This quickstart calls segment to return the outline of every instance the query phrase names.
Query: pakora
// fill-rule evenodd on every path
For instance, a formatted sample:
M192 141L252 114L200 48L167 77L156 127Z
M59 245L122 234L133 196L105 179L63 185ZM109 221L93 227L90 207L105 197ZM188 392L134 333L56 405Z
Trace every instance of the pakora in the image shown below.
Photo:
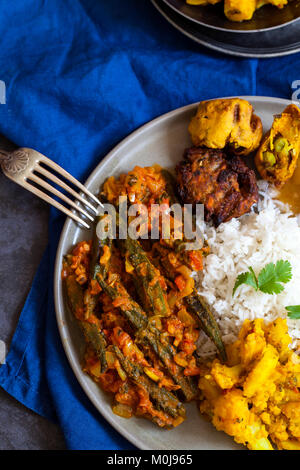
M292 177L296 167L300 151L300 110L296 105L292 104L285 109L281 115L276 116L270 130L264 137L255 157L255 163L258 171L262 178L272 183L279 188L283 186L286 181Z
M216 226L233 218L238 217L250 211L252 205L258 201L258 190L254 171L249 168L239 156L228 156L221 150L216 150L193 147L186 150L184 154L184 160L177 165L176 170L178 185L178 193L183 203L192 204L204 204L205 214L205 220L213 222Z
M245 100L237 98L232 99L218 99L200 102L196 115L192 119L188 128L192 141L195 146L202 146L215 149L226 149L231 153L237 155L247 155L258 148L262 137L262 124L260 118L254 114L253 106Z

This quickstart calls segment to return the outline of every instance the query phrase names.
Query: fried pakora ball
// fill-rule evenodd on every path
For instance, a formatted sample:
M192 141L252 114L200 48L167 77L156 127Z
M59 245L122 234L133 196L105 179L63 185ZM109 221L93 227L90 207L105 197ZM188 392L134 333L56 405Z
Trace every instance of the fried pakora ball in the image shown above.
M283 186L286 181L293 176L297 163L300 151L300 109L295 105L291 104L284 110L282 114L275 117L272 127L265 136L260 147L257 152L255 159L255 163L258 171L262 178L272 183L278 187Z
M231 99L219 99L208 101L200 102L196 115L192 119L189 126L189 131L192 141L195 146L201 146L216 149L227 149L232 153L236 155L247 155L258 148L262 137L262 124L260 118L254 114L252 105L245 100L237 98Z
M245 20L249 20L252 18L255 11L257 7L257 0L225 0L224 5L224 12L227 18L232 21L240 22Z
M178 185L178 193L183 203L198 204L204 204L205 216L205 221L212 221L216 226L233 218L238 217L250 211L252 205L258 201L258 190L254 171L249 168L239 156L228 156L221 150L192 147L186 150L184 154L184 160L177 165L176 170Z

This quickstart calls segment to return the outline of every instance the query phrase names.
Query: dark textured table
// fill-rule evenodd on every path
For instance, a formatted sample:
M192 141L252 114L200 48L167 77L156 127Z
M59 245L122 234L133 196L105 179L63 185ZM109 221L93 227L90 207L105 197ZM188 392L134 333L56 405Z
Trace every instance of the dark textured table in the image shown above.
M30 288L35 272L47 243L48 225L48 206L33 195L9 180L0 171L0 255L1 259L0 268L0 339L6 343L8 350L23 305ZM24 407L9 395L0 386L0 449L32 449L57 450L65 448L64 439L59 427Z

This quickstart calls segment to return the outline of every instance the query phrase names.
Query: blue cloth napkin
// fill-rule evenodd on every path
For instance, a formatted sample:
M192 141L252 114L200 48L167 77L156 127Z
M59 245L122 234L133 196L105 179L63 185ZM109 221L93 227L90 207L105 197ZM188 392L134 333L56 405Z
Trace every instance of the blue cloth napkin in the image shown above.
M0 79L6 83L6 104L0 104L0 131L19 145L35 148L54 160L82 182L111 148L136 128L165 112L196 101L220 96L241 95L263 95L291 98L293 81L300 79L300 55L261 61L241 59L218 54L198 46L171 27L158 13L149 0L19 0L9 1L1 0L0 30L1 34L0 63ZM22 312L6 362L0 369L0 385L23 404L49 419L57 420L63 431L69 449L131 449L132 445L107 424L82 391L66 359L57 330L53 300L53 268L58 239L65 217L51 208L49 226L49 244Z

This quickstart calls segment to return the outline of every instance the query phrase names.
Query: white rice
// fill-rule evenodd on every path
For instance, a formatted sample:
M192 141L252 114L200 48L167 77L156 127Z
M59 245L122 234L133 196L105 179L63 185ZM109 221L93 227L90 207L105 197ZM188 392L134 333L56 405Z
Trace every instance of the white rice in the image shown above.
M231 343L236 339L241 326L245 319L263 318L268 322L280 317L287 318L285 306L294 305L300 305L300 227L297 219L289 210L288 206L273 198L265 182L259 182L260 200L256 209L258 213L254 211L247 215L220 225L217 229L213 227L206 227L205 236L210 247L210 253L205 259L203 272L201 276L199 292L205 297L212 308L221 330L225 344ZM283 259L290 261L292 268L292 280L284 285L284 291L277 295L270 295L255 291L252 287L245 284L239 287L232 298L232 292L237 276L252 266L257 275L266 264ZM216 353L212 342L202 333L199 340L199 354L204 357ZM287 319L289 332L293 340L292 347L296 349L300 334L300 320Z

